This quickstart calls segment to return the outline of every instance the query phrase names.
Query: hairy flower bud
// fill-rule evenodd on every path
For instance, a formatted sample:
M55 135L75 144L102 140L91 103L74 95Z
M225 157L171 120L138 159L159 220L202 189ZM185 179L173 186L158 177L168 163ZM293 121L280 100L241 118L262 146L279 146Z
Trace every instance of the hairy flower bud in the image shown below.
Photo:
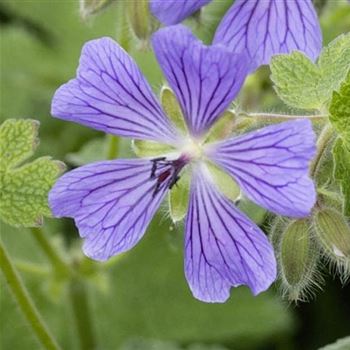
M310 289L317 284L313 279L315 276L318 252L310 234L310 224L308 220L296 220L289 223L286 227L281 238L280 245L279 260L283 292L288 298L290 300L294 301L301 300L311 291Z
M97 13L108 6L114 1L112 0L80 0L80 14L83 19L85 19Z
M326 256L331 262L335 263L341 275L342 280L348 280L350 269L350 228L346 220L342 214L336 210L329 208L325 208L320 210L315 214L314 221L316 236Z
M133 32L137 38L143 42L147 42L147 41L152 33L157 27L156 22L153 16L150 11L149 4L149 0L133 0L128 2L128 16L130 25Z

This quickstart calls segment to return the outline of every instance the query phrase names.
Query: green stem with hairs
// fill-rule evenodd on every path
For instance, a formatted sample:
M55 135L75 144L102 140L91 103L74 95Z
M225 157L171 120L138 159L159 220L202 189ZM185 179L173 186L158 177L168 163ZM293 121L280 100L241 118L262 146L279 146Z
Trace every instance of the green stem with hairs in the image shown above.
M262 113L242 113L243 116L260 120L274 122L280 122L288 120L303 119L307 119L315 121L319 121L324 120L328 117L326 114L312 115L293 115Z
M69 280L69 294L72 310L76 323L81 349L87 350L94 349L96 346L92 320L90 313L90 309L84 281L79 276L79 265L73 263L74 261L70 264L64 261L62 257L58 254L48 238L41 228L31 228L32 233L37 242L48 258L56 274L60 276L66 276Z
M39 227L29 228L32 234L38 244L45 254L56 271L63 274L70 274L70 267L56 251L56 250L52 245L47 235L43 230L43 229Z
M5 277L10 290L11 290L16 301L21 311L27 320L33 331L44 348L48 350L59 350L60 348L48 329L41 317L30 296L14 266L1 240L0 242L0 267Z
M84 281L78 277L76 277L71 280L69 288L69 292L71 303L71 305L80 341L80 346L81 350L91 350L96 348L95 334L91 317L86 286Z

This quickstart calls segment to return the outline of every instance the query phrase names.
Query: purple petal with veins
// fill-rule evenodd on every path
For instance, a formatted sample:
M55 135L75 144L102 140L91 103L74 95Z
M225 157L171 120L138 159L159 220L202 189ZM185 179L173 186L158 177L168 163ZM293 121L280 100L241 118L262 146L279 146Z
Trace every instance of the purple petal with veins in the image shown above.
M315 187L309 175L309 164L315 154L315 137L310 120L297 120L269 126L252 132L211 145L207 152L210 158L234 177L248 197L258 204L275 213L292 217L304 217L310 214L311 210L315 203L316 197Z
M248 59L243 55L232 54L223 47L219 46L205 46L192 35L188 28L181 25L164 28L153 35L152 42L159 63L171 87L175 93L179 101L190 131L196 137L206 132L237 95L245 79L249 68L247 64Z
M318 57L322 47L322 35L316 12L311 1L312 0L295 0L291 1L285 0L236 0L234 4L228 11L218 27L214 38L213 43L221 43L228 47L233 52L246 52L255 63L255 68L263 64L269 64L271 57L276 54L288 53L294 50L300 50L314 60Z
M93 40L85 44L82 51L76 79L71 80L56 91L52 103L52 114L61 119L68 120L88 126L95 129L120 136L159 141L165 143L176 143L177 133L162 110L149 85L133 60L119 45L109 38Z
M185 273L193 295L200 300L208 302L223 302L228 299L231 287L242 285L247 285L255 295L267 289L276 277L276 263L272 247L264 233L249 219L218 191L203 170L197 169L192 182L189 208L186 220L185 255Z
M150 0L150 8L153 15L159 19L159 21L166 25L173 25L179 23L186 18L191 15L198 10L203 6L209 3L212 0Z
M69 172L59 179L49 194L49 203L54 215L58 217L69 217L74 218L80 234L85 239L83 249L86 255L97 260L105 260L114 255L128 250L138 243L169 188L176 183L178 174L186 163L180 160L169 162L162 158L156 161L139 159L135 160L118 160L99 162L81 167Z

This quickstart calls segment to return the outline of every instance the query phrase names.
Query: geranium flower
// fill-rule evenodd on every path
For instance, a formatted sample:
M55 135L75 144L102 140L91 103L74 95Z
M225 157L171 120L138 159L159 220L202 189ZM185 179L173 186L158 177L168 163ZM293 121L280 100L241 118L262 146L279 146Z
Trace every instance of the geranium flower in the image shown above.
M271 57L276 54L288 53L294 50L300 50L314 60L317 58L322 48L322 35L316 12L311 0L236 0L221 21L217 29L213 40L213 44L223 43L231 52L246 52L251 60L256 63L252 66L252 70L264 64L269 64ZM211 0L150 0L150 7L153 14L165 25L172 25L180 22L204 6L211 2Z
M315 202L314 184L308 176L308 164L315 151L314 133L309 121L294 121L271 126L239 136L212 143L206 143L208 131L238 93L249 68L245 55L232 54L220 45L208 47L195 39L187 28L180 25L161 29L153 37L152 42L159 63L180 104L187 127L187 132L178 129L165 114L144 77L131 57L113 40L106 38L90 41L83 47L77 77L58 89L52 101L52 114L59 118L75 122L116 135L167 144L172 150L157 158L111 160L86 165L69 172L60 178L50 193L49 201L55 217L73 217L84 242L83 249L86 255L97 260L105 260L114 255L127 251L136 245L144 234L153 216L168 192L174 187L186 168L191 174L190 195L185 227L185 273L193 295L198 299L209 302L223 302L228 298L231 286L248 285L255 295L267 289L276 278L276 264L273 249L264 233L221 192L210 169L212 162L220 167L234 178L248 198L276 213L294 217L302 217L308 215Z

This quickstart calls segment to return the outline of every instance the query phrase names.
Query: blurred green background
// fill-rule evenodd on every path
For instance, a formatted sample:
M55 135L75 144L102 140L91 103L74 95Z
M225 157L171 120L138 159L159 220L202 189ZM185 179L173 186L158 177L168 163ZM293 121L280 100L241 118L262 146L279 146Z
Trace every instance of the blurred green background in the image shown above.
M282 301L277 287L254 298L246 288L233 289L230 301L223 305L208 305L195 300L189 291L183 274L182 227L173 227L164 210L154 220L145 237L135 249L105 266L85 261L88 279L86 285L91 306L91 317L99 349L145 350L150 349L178 350L183 349L199 350L250 349L316 349L350 333L350 288L341 286L339 281L326 276L327 284L314 300L294 306ZM1 122L7 118L33 118L41 121L39 155L49 155L66 162L70 168L82 159L75 155L88 141L95 140L84 158L93 158L103 141L103 134L81 126L55 119L50 116L50 101L56 88L74 76L82 44L93 37L110 36L116 39L125 23L116 3L90 21L83 21L79 15L79 3L74 0L26 0L20 1L0 1L1 59ZM70 306L68 285L52 273L46 259L28 230L11 228L1 223L1 236L10 253L16 260L28 288L49 326L64 349L79 349L76 327ZM32 335L0 276L1 287L0 306L0 349L39 349L38 343ZM239 100L244 109L255 111L291 112L279 101L271 88L268 69L263 68L248 80ZM340 0L334 1L318 1L325 44L350 28L350 7ZM78 234L71 221L48 219L43 228L56 245L79 261L81 257ZM190 23L202 40L209 41L220 15L232 1L214 1L205 11L201 23ZM162 76L151 52L132 49L132 53L156 92L162 84ZM123 141L122 156L130 155L129 141ZM23 261L39 264L31 266L20 265Z

